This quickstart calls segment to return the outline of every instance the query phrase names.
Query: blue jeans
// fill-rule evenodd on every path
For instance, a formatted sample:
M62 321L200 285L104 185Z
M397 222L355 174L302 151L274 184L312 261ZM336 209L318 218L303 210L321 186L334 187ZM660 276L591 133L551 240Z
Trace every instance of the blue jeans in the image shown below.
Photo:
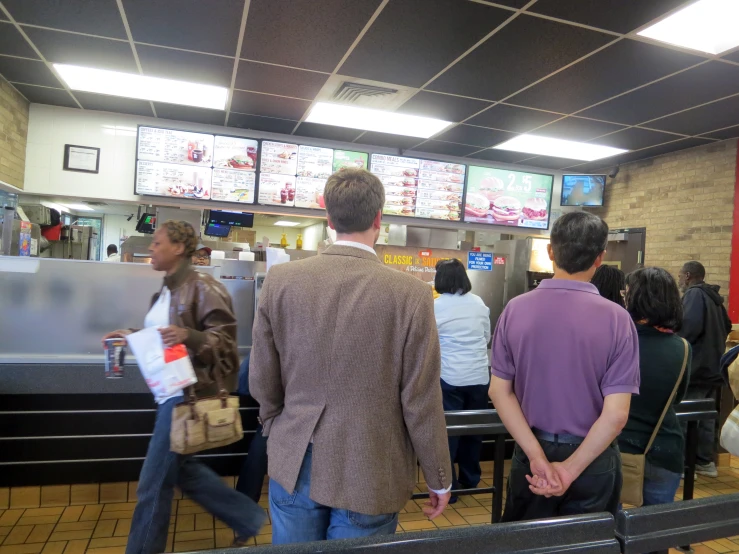
M240 539L255 536L266 520L266 513L249 498L226 485L216 473L193 457L180 455L170 451L170 433L173 409L183 397L175 397L158 406L154 430L140 475L137 492L138 500L134 512L125 554L153 554L165 551L175 485L179 486L182 492L232 528Z
M310 500L310 481L312 461L312 445L309 445L302 464L295 490L291 494L274 480L270 480L269 488L270 500L270 510L272 521L272 544L284 544L325 540L357 538L378 535L390 535L395 533L398 521L398 514L368 515L342 509L335 509Z
M262 426L259 424L251 441L246 459L242 467L235 489L258 503L260 499L265 477L268 471L267 444L267 438L262 435Z
M645 470L645 475L643 491L644 506L672 503L681 480L681 474L669 471L665 469L651 464L647 460Z

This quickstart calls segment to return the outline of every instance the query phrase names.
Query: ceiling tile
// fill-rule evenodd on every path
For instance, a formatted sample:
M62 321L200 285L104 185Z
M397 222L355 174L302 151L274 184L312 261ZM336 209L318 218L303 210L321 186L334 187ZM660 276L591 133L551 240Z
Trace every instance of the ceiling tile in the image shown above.
M328 72L332 72L364 27L382 0L323 0L319 2L312 0L251 0L246 31L241 52L242 58Z
M342 127L312 123L302 122L295 132L296 135L331 140L350 142L357 138L363 132L360 130Z
M411 137L400 135L367 131L355 141L361 144L403 149L408 149L424 141L423 139L416 137Z
M739 64L739 49L737 50L724 56L723 57L723 58L734 62L738 62Z
M224 125L225 119L225 111L170 104L158 102L154 102L155 110L158 118L177 120L199 123L217 125Z
M688 148L709 144L712 141L691 137L665 144L659 145L634 152L627 153L617 156L597 161L582 167L577 167L578 171L587 172L599 169L610 167L620 164L628 163Z
M3 4L18 22L95 35L126 39L126 35L116 0L65 0L61 2L57 0L3 0Z
M551 16L620 33L627 33L643 25L686 2L686 0L544 0L539 0L529 11Z
M456 0L394 0L385 6L382 12L342 66L340 72L346 75L414 87L420 87L469 48L512 15L511 12L472 2L460 2ZM480 96L473 94L465 94L469 96Z
M129 114L142 116L153 117L154 115L149 101L111 96L78 91L74 91L74 95L85 109Z
M0 23L0 54L38 59L38 56L18 30L10 22L5 23Z
M494 0L494 3L504 5L513 8L519 9L528 4L530 0Z
M720 140L724 140L732 138L739 137L739 125L711 132L704 135L705 137L718 139Z
M698 135L739 123L739 96L736 96L715 102L670 116L650 122L648 127L657 129L691 135Z
M235 88L251 91L262 92L312 100L321 89L328 78L326 74L240 60L235 83Z
M244 114L234 112L230 112L227 126L245 129L286 134L290 134L298 122L295 120L290 120Z
M135 41L201 52L235 56L245 0L222 0L205 2L201 0L158 0L154 2L147 0L123 0L123 4L128 20L132 35Z
M591 51L613 40L613 36L534 17L521 15L468 55L433 82L428 89L485 99L500 100L574 61Z
M133 73L139 72L129 42L98 38L37 28L25 27L24 30L48 62L63 63Z
M562 117L562 115L536 110L501 104L496 104L491 108L469 120L465 123L510 131L518 133L524 133Z
M20 84L13 84L31 103L48 104L65 107L78 108L78 106L68 92L64 89L60 89Z
M576 141L585 141L625 128L619 125L576 117L569 117L552 123L536 130L533 134Z
M468 157L487 161L507 163L515 163L520 160L530 156L530 155L509 151L493 149L488 149L472 154Z
M435 140L430 140L415 148L414 150L420 152L432 154L441 154L451 156L465 156L479 150L479 147L465 145Z
M464 124L460 124L435 137L440 140L449 142L453 142L481 147L490 147L501 143L515 136L513 133L481 127L478 127Z
M453 122L459 122L492 104L478 100L430 92L421 90L395 111L402 113L436 118Z
M533 157L517 162L524 165L549 169L560 169L576 163L573 159L544 156L539 156L537 157Z
M230 87L233 70L234 59L210 55L142 45L137 45L136 49L145 75L155 77L174 79L226 87Z
M630 40L622 40L513 97L510 101L516 104L566 113L570 113L587 107L611 97L701 62L704 58L641 42Z
M621 131L598 138L592 141L600 145L608 146L630 150L637 150L664 143L673 141L680 138L679 136L667 133L632 127Z
M231 110L241 113L271 117L300 120L310 105L308 101L256 93L240 91L234 91L231 106Z
M609 101L584 111L579 115L615 122L633 125L641 123L739 92L739 66L715 61L711 61Z
M30 60L0 56L0 75L3 75L8 81L29 84L61 88L61 84L43 62L39 61Z

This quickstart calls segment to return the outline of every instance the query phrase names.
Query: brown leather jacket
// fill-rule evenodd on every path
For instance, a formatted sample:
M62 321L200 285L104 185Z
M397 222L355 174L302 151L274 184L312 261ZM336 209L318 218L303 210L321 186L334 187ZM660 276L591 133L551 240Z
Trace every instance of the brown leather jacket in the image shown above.
M198 380L195 389L200 397L216 394L217 390L213 373L216 368L221 368L225 388L230 391L234 389L239 367L239 361L237 345L237 322L234 313L231 298L224 286L211 276L195 271L187 260L173 275L164 278L164 284L171 291L170 324L189 329L189 335L185 344L189 351ZM158 293L152 298L152 306L159 297Z

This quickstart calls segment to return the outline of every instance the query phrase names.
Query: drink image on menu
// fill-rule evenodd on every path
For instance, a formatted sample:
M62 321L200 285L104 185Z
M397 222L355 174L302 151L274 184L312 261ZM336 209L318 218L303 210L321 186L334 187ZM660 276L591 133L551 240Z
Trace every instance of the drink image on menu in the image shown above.
M273 205L294 206L296 190L296 177L291 175L282 175L261 173L260 177L259 188L259 204L268 205Z
M214 136L200 133L180 131L141 126L139 130L138 145L138 159L142 160L191 165L211 166L214 143Z
M234 137L216 136L214 150L214 167L245 171L256 171L258 147L258 143L256 140Z
M547 175L474 166L470 166L467 192L464 210L464 221L467 222L544 229L548 228L553 176Z

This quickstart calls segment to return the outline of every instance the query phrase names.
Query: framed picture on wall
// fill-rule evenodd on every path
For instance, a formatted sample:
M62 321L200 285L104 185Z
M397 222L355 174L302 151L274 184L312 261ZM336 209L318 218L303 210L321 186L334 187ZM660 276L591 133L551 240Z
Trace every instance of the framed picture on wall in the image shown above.
M74 171L99 174L100 148L66 144L65 146L63 170Z

